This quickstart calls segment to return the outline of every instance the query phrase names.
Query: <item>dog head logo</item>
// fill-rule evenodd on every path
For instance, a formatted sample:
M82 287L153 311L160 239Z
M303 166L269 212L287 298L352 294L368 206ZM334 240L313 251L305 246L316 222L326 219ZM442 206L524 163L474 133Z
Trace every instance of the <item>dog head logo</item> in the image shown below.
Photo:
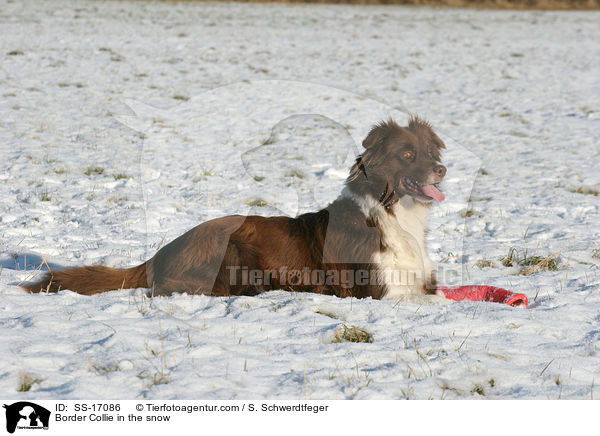
M14 433L17 428L22 429L48 429L50 415L50 411L34 403L28 402L18 402L10 405L2 405L6 410L6 428L9 433Z

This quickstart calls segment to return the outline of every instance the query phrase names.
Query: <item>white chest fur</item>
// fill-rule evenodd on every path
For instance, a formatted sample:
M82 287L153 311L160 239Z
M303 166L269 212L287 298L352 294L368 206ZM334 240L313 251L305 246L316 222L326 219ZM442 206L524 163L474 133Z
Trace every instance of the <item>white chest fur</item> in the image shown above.
M383 249L374 254L372 261L377 265L380 281L386 288L385 299L397 299L407 295L424 294L426 283L431 281L433 273L433 266L427 252L425 240L426 229L426 220L429 207L406 195L392 207L391 213L385 210L379 202L370 197L364 198L356 196L350 193L365 215L376 219L380 234Z

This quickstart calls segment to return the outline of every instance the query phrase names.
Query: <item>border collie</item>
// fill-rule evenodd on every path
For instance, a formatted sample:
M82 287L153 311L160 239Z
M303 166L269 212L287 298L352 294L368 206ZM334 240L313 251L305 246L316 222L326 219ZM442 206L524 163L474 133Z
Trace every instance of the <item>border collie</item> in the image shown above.
M441 151L445 146L427 121L412 116L407 127L401 127L391 119L374 126L362 143L364 150L352 167L341 195L323 210L295 217L227 216L200 224L162 248L149 260L138 266L127 269L117 269L100 266L87 266L47 272L40 282L22 286L30 292L54 292L65 289L89 295L111 290L142 287L151 288L154 295L182 292L217 295L255 295L262 292L279 289L344 296L400 299L405 296L435 293L436 283L433 267L426 250L426 216L433 202L441 202L446 197L437 187L444 178L447 168L440 163Z

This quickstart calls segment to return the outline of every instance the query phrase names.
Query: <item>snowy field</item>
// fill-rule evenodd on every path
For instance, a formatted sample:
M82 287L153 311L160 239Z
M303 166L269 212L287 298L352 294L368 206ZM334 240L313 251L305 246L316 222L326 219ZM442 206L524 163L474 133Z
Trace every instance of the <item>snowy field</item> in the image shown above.
M600 61L599 12L528 12L386 7L72 1L26 2L0 0L0 396L9 399L153 398L170 399L456 399L581 399L600 398ZM97 264L122 267L141 263L168 241L204 220L232 213L289 214L318 209L337 197L349 166L371 124L391 115L404 124L407 110L429 119L447 144L447 201L433 208L428 243L442 285L489 284L525 293L531 302L527 310L483 302L424 305L279 292L236 298L179 295L150 299L140 288L88 297L66 291L51 295L26 295L17 285L34 277L43 261L52 267ZM372 335L373 343L331 342L337 328L358 325ZM524 256L547 258L550 268L519 266ZM513 266L504 266L501 259L512 253Z

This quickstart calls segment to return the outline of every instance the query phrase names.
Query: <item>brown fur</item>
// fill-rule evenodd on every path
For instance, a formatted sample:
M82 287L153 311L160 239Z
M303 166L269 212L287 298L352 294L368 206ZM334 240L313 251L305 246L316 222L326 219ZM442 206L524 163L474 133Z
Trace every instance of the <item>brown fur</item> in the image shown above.
M30 292L70 290L89 295L114 289L142 287L151 287L155 295L181 291L217 295L252 295L274 289L305 291L345 296L381 298L387 292L382 282L349 285L342 283L317 284L302 280L302 272L319 270L337 272L340 277L346 271L364 271L375 275L377 266L372 263L374 253L386 250L375 218L366 216L353 199L342 196L322 210L295 217L226 216L200 224L159 250L150 260L134 268L122 269L89 266L49 272L40 282L24 286ZM409 177L424 184L434 174L439 182L445 174L445 167L439 164L440 150L445 146L426 122L413 117L407 127L400 127L392 120L375 125L363 142L365 151L356 161L347 180L347 186L356 196L369 196L379 201L390 214L401 196L412 195L399 187L399 177ZM268 272L261 280L244 283L244 269ZM400 157L405 150L412 150L416 155L414 161L408 162ZM300 280L293 280L295 272L300 272Z

